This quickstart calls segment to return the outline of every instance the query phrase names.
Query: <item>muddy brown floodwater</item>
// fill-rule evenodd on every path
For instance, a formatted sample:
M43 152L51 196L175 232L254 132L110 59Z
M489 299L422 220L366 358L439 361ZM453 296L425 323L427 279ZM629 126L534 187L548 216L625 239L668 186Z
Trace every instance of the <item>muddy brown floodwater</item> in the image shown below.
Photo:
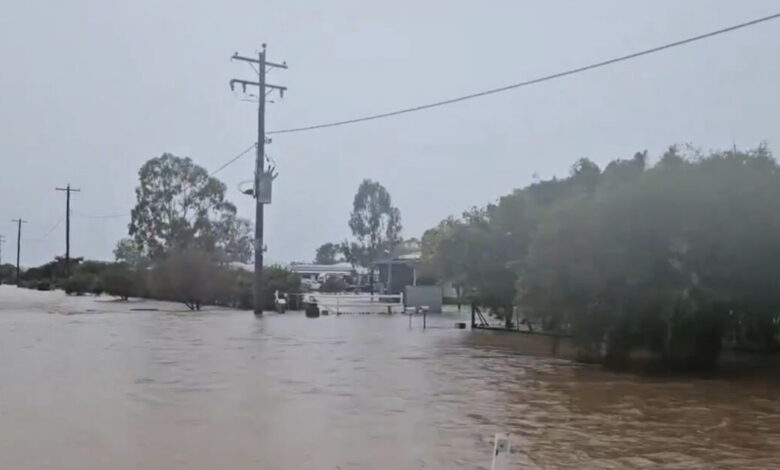
M494 432L507 431L513 434L512 468L714 468L757 469L780 468L780 387L767 379L712 380L643 378L533 355L537 350L525 336L454 330L452 318L429 317L430 329L408 328L408 319L397 315L347 315L308 319L298 313L255 318L251 313L220 310L198 313L129 311L142 305L64 299L53 294L17 294L5 287L0 290L0 469L145 469L150 470L281 469L489 469Z

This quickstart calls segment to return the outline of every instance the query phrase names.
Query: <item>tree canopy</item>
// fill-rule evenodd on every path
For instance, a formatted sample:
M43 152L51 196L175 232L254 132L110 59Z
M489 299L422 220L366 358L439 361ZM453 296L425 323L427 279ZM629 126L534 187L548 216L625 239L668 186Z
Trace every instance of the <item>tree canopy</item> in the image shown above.
M776 274L780 252L780 169L765 145L752 150L683 154L676 146L671 148L651 167L644 151L629 159L612 161L601 170L590 160L578 160L567 178L537 182L500 199L497 203L442 222L423 236L423 260L441 278L464 284L479 302L504 319L514 307L549 331L573 333L594 349L607 344L607 358L621 361L637 348L653 350L671 366L690 369L711 367L723 343L771 351L777 349L780 326L780 275Z
M386 252L390 252L401 241L401 220L400 211L392 205L391 196L384 186L377 182L367 179L360 184L353 202L353 208L349 221L349 226L356 240L355 244L344 244L343 250L347 256L355 260L355 264L368 266Z
M249 222L236 216L236 207L225 199L225 185L217 179L210 176L205 169L193 163L191 159L178 157L167 153L145 162L139 172L139 185L136 189L136 205L133 209L129 232L135 247L130 246L126 241L120 242L116 252L118 258L130 262L130 258L142 257L155 259L174 249L197 248L214 254L223 260L247 262L251 258L252 246Z
M329 242L317 247L314 263L317 264L323 264L328 265L337 263L341 260L342 250L340 245Z

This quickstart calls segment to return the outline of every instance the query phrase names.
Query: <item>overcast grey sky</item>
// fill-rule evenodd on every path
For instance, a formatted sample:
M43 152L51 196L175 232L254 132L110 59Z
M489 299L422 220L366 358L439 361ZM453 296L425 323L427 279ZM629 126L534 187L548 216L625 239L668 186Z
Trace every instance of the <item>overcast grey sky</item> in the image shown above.
M53 188L70 183L83 191L73 197L74 213L99 215L129 212L134 203L137 172L144 161L166 152L189 157L211 170L255 142L256 108L229 91L230 77L252 78L248 65L228 60L234 51L252 55L266 41L271 61L287 61L291 69L272 72L268 81L290 87L287 95L268 107L268 130L381 112L496 87L627 53L780 11L777 1L517 1L302 1L90 0L6 2L0 17L0 172L0 232L8 237L2 255L7 261L15 256L15 228L10 219L21 216L30 221L24 228L23 265L39 264L64 252L64 223L43 237L64 215L64 195ZM452 106L339 128L277 136L266 151L278 162L280 173L266 219L267 258L274 261L310 260L317 245L349 236L347 221L354 193L363 177L378 180L388 188L401 211L405 236L417 236L444 217L492 200L539 177L564 175L575 159L586 156L601 164L646 148L654 158L671 143L691 142L705 149L755 145L764 139L774 148L780 140L777 114L780 107L780 20L603 69ZM129 218L89 219L73 215L72 255L111 260L114 243L126 234ZM253 159L250 155L220 173L242 216L252 217L253 201L235 190L239 181L251 178Z

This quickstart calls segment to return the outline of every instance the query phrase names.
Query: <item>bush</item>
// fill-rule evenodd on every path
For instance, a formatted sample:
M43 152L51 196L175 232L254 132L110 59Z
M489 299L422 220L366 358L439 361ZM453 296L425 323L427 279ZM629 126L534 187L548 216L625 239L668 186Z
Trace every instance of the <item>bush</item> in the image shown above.
M262 274L263 296L263 308L267 310L273 310L275 307L274 294L277 290L281 293L297 293L301 292L301 281L300 276L280 266L264 267ZM287 304L289 308L295 308L294 305Z
M118 297L126 301L130 296L139 296L139 275L125 264L115 264L103 270L100 279L100 285L107 294Z
M346 284L341 277L333 276L329 276L321 286L319 291L326 293L335 293L344 292L346 289Z
M254 303L254 274L248 271L219 265L210 253L204 251L191 249L173 251L163 259L159 260L151 270L134 271L125 265L118 265L106 271L101 281L106 292L125 298L129 296L143 296L163 300L182 302L192 310L199 310L203 304L220 305L234 308L251 309ZM298 275L279 266L265 267L262 274L263 296L262 301L264 310L274 310L274 295L277 290L281 293L301 293L301 281ZM291 308L295 308L297 297L289 298ZM131 286L131 290L124 290L127 286Z
M58 261L52 261L39 266L28 268L21 273L21 281L39 281L45 279L56 279L64 274L61 266ZM15 275L15 269L14 271L14 277Z
M254 273L240 269L220 268L214 274L213 304L228 306L235 308L252 309L254 305ZM301 292L301 281L298 275L279 266L264 267L262 276L263 292L263 299L262 304L264 310L273 310L275 306L275 293L278 289L280 294ZM288 307L294 309L299 307L298 296L293 296L288 299Z
M15 279L16 271L15 266L7 263L0 265L0 284L5 283L15 283Z
M111 268L113 265L113 263L98 261L85 260L78 265L74 270L74 274L76 272L93 276L95 278L99 278L105 270Z
M39 281L38 281L36 286L37 290L42 291L49 291L51 288L51 283L47 280L41 280Z
M36 289L37 287L37 281L26 281L22 280L18 285L18 287L22 288L31 289Z
M83 273L77 273L63 281L61 285L66 294L71 295L71 294L82 295L87 292L90 292L94 286L95 280L94 276Z
M104 291L101 279L97 277L95 277L91 286L89 290L90 293L96 296L100 296Z
M191 249L189 250L178 250L170 253L154 267L150 275L149 284L150 292L155 298L182 302L191 310L200 310L201 305L213 300L215 286L213 280L219 268L207 252Z

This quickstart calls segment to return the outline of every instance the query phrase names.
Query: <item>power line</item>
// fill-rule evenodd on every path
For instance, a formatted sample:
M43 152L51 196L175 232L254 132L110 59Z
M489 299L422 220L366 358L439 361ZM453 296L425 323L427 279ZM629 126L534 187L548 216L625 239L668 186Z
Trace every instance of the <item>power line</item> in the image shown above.
M74 214L80 217L95 219L102 219L117 218L130 216L132 212L126 212L117 214L97 215L93 215L82 213L78 211L73 211Z
M219 172L233 163L245 155L252 150L256 148L257 143L253 143L252 145L234 157L229 160L218 168L209 173L209 176L212 176Z
M445 100L383 113L346 120L300 127L268 131L267 134L277 134L298 132L333 127L390 117L456 103L485 96L503 92L592 70L680 46L752 26L780 18L780 13L767 16L685 39L600 62L513 84Z
M54 230L63 222L63 218L61 218L42 236L39 239L41 240L46 238L53 233Z
M114 214L107 214L95 215L83 213L79 211L74 210L73 213L80 217L94 219L102 219L121 218L130 216L132 212L126 212ZM209 176L212 176L229 166L248 153L256 147L256 143L254 143L243 151L220 166L220 167L209 173Z
M23 238L25 239L22 241L35 243L42 242L48 238L61 224L65 219L64 217L60 219L43 234L39 237L31 238Z

